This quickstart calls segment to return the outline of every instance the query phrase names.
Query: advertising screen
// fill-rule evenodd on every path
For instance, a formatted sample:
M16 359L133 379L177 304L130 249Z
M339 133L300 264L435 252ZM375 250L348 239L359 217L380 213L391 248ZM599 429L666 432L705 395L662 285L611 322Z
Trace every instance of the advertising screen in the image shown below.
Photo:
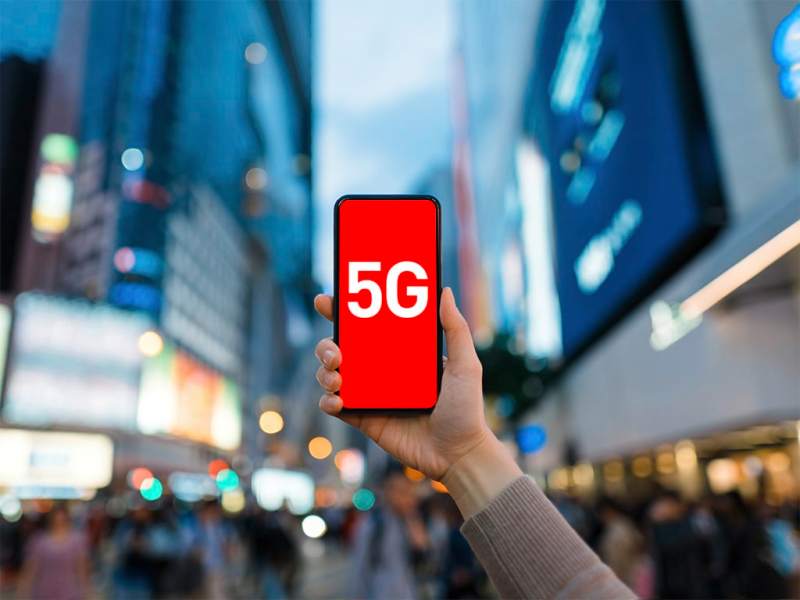
M140 431L147 434L165 434L211 445L226 450L234 449L239 446L241 435L241 423L240 400L237 386L228 379L179 350L169 343L165 343L159 355L147 359L143 367L137 420Z
M528 180L528 196L522 200L527 219L537 221L529 232L539 237L538 257L527 256L530 263L541 262L541 254L549 253L550 263L529 273L529 284L539 296L534 301L533 319L548 320L532 326L551 337L535 347L536 353L568 359L580 352L712 239L724 221L717 168L680 2L607 2L603 0L548 2L540 24L529 107L530 148L518 163L520 181Z
M309 512L313 509L315 488L313 479L306 473L275 468L262 468L254 471L251 481L251 487L257 502L264 510L276 511L285 505L292 514L301 515Z
M2 415L7 422L38 426L61 424L128 430L135 430L139 383L142 355L138 345L141 335L150 328L150 322L142 316L104 305L37 294L22 294L16 299L14 327Z
M53 490L58 488L95 489L104 487L111 482L113 467L113 443L108 436L97 434L31 431L16 429L0 429L0 455L6 459L0 461L0 487L16 490L50 489L49 497L53 497Z

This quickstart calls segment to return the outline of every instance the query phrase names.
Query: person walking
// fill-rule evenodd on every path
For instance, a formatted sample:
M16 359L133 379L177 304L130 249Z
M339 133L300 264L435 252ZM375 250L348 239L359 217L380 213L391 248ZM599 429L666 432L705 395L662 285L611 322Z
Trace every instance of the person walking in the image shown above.
M46 516L46 528L44 532L35 535L28 545L17 592L19 597L31 600L82 600L90 595L90 563L86 536L81 532L74 529L66 505L56 504Z

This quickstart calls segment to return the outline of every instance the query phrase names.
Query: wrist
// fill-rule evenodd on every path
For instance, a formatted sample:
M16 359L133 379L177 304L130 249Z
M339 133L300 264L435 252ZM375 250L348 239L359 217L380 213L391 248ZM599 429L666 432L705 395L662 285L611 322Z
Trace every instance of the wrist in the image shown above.
M483 509L509 485L522 475L522 471L514 460L506 447L490 431L485 438L471 450L453 463L442 478L443 483L456 503L465 520Z

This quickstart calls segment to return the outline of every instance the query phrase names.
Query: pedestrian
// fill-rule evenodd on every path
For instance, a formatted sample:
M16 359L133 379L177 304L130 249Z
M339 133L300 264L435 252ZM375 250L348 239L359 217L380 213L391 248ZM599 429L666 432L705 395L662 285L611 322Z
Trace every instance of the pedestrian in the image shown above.
M417 484L405 477L401 465L391 464L383 476L380 504L367 514L357 527L354 538L352 571L349 594L352 598L364 598L372 600L404 598L411 599L418 597L415 575L415 566L422 561L430 546L425 526L419 513L416 491Z
M643 559L644 539L619 503L605 496L598 501L596 509L599 517L603 525L603 529L598 540L598 554L622 581L627 585L633 588L636 571Z
M18 587L18 597L33 600L82 600L90 595L90 563L86 536L73 527L67 506L63 504L55 504L45 517L45 530L33 536L28 545Z

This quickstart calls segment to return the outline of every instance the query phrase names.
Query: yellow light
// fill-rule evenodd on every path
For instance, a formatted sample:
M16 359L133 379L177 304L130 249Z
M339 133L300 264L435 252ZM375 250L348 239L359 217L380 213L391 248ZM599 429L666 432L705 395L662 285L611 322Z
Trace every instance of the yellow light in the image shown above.
M734 460L728 459L717 459L711 461L706 468L709 484L713 492L717 494L721 494L730 491L735 488L740 478L739 466Z
M315 459L322 460L328 457L333 450L331 442L326 438L322 436L318 436L311 439L308 444L308 450L310 455Z
M277 411L271 410L267 410L261 414L259 421L259 425L262 431L268 434L274 434L280 432L284 426L284 421L282 416Z
M594 481L594 469L590 463L582 463L575 466L572 473L573 479L576 485L583 487L590 487Z
M547 477L547 482L549 487L555 490L563 490L567 489L569 482L569 476L566 468L557 468L549 473Z
M624 464L618 460L617 460L606 463L603 467L603 476L606 481L612 483L622 481L624 474Z
M679 469L685 471L690 471L697 467L697 457L694 444L689 440L683 440L676 443L675 456L675 460Z
M154 357L161 353L164 345L162 337L155 331L150 330L141 334L138 341L138 348L142 354L148 357Z
M241 512L245 508L246 502L245 494L240 488L223 492L221 500L222 507L226 512L233 513Z
M441 493L448 493L448 490L446 486L440 482L439 481L431 480L431 486L436 492Z
M656 460L656 470L661 474L670 474L675 472L675 458L673 452L664 450L658 453Z
M637 456L632 462L632 471L634 475L639 478L645 478L652 474L653 467L652 460L649 456Z
M681 303L680 308L683 314L690 318L699 316L719 302L736 289L754 277L800 244L800 219L768 241L713 280Z
M779 472L788 470L790 466L790 459L788 455L782 452L776 452L778 451L770 453L766 458L765 463L767 470L774 472Z
M404 473L407 478L413 481L421 481L425 479L425 475L422 472L405 465L404 469Z

